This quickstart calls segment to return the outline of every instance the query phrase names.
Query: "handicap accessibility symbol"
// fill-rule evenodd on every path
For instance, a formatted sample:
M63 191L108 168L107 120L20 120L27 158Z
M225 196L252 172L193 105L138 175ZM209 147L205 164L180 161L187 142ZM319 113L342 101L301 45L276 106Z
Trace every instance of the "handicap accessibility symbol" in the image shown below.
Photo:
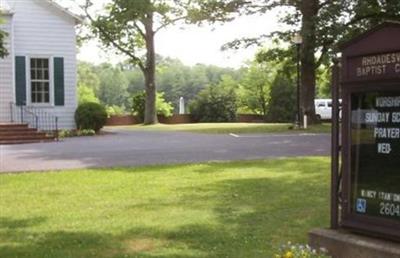
M367 203L365 199L357 199L356 208L357 212L360 213L366 213L367 205Z

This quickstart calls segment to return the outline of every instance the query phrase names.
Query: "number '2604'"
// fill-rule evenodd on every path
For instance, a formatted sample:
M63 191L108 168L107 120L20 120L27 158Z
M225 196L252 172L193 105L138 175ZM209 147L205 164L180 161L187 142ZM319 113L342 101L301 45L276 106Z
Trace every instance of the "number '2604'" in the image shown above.
M400 218L400 204L386 203L381 202L380 205L380 213L381 215L392 216L399 216Z

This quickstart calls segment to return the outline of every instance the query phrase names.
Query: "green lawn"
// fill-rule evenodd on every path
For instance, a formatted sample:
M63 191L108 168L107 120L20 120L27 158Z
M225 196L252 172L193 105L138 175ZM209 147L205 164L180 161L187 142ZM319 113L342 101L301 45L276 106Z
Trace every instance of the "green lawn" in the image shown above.
M329 158L309 158L200 164L88 170L77 170L49 173L36 173L9 175L0 175L0 257L5 258L9 257L62 258L149 257L179 258L194 257L249 257L254 258L271 257L274 248L288 241L306 243L307 233L311 228L328 226L328 204Z
M187 124L169 125L161 124L146 126L141 125L127 126L120 126L119 128L134 130L164 131L182 131L186 132L207 133L226 134L233 133L237 134L254 133L294 133L298 132L317 133L330 133L331 127L329 123L325 123L318 125L314 125L306 130L297 130L289 129L293 125L286 123L240 123L196 123L194 124Z

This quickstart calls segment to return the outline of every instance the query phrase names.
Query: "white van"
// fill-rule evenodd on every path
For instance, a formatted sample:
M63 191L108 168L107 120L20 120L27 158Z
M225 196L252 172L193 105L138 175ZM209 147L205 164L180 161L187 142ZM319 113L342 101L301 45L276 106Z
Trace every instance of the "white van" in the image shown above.
M314 104L315 102L315 109L317 117L322 120L331 120L332 118L332 99L315 99ZM341 100L339 100L339 110L340 108L339 114L340 119L341 117Z

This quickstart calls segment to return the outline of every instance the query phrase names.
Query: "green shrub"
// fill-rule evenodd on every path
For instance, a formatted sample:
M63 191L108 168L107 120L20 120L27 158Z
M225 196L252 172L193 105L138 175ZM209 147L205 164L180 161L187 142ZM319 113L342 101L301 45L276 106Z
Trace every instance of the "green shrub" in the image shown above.
M65 138L72 137L76 136L76 130L60 130L58 133L58 137L62 139Z
M171 117L173 114L173 108L174 110L172 103L166 101L165 99L164 92L158 92L156 98L156 103L157 113L158 115L162 115L166 117Z
M90 102L88 103L84 103L79 105L75 113L75 121L78 129L81 130L90 129L95 131L96 133L100 131L101 128L105 125L107 118L107 114L105 108L101 105L97 103L94 103Z
M132 103L132 111L133 115L135 115L141 120L139 121L144 121L145 107L145 102L146 94L143 90L143 92L137 93L134 96L133 94Z
M237 104L236 94L233 89L227 89L222 87L214 86L209 86L200 92L197 96L194 101L191 102L189 106L191 113L196 120L200 122L231 122L236 120Z
M125 114L124 108L123 108L119 106L114 105L110 106L106 106L106 110L108 117L113 116L121 116Z
M90 129L84 129L82 130L78 130L76 135L79 136L92 136L96 135L96 132L94 130Z
M97 98L93 88L83 85L79 85L78 90L78 100L79 104L81 104L91 102L96 103L100 103L99 99Z
M86 136L92 136L96 135L96 132L94 130L90 129L84 129L82 130L60 130L59 133L58 137L62 139L65 138L73 137Z
M138 116L141 121L144 121L146 93L144 91L134 95L132 101L132 114ZM172 116L172 113L173 107L171 103L166 101L164 97L164 93L162 91L161 93L157 93L156 100L156 104L157 114L160 115L165 115L163 116L168 117Z
M279 73L274 80L271 87L270 94L270 100L267 113L267 121L272 122L293 122L295 118L296 110L296 93L295 84L287 75L283 73Z

